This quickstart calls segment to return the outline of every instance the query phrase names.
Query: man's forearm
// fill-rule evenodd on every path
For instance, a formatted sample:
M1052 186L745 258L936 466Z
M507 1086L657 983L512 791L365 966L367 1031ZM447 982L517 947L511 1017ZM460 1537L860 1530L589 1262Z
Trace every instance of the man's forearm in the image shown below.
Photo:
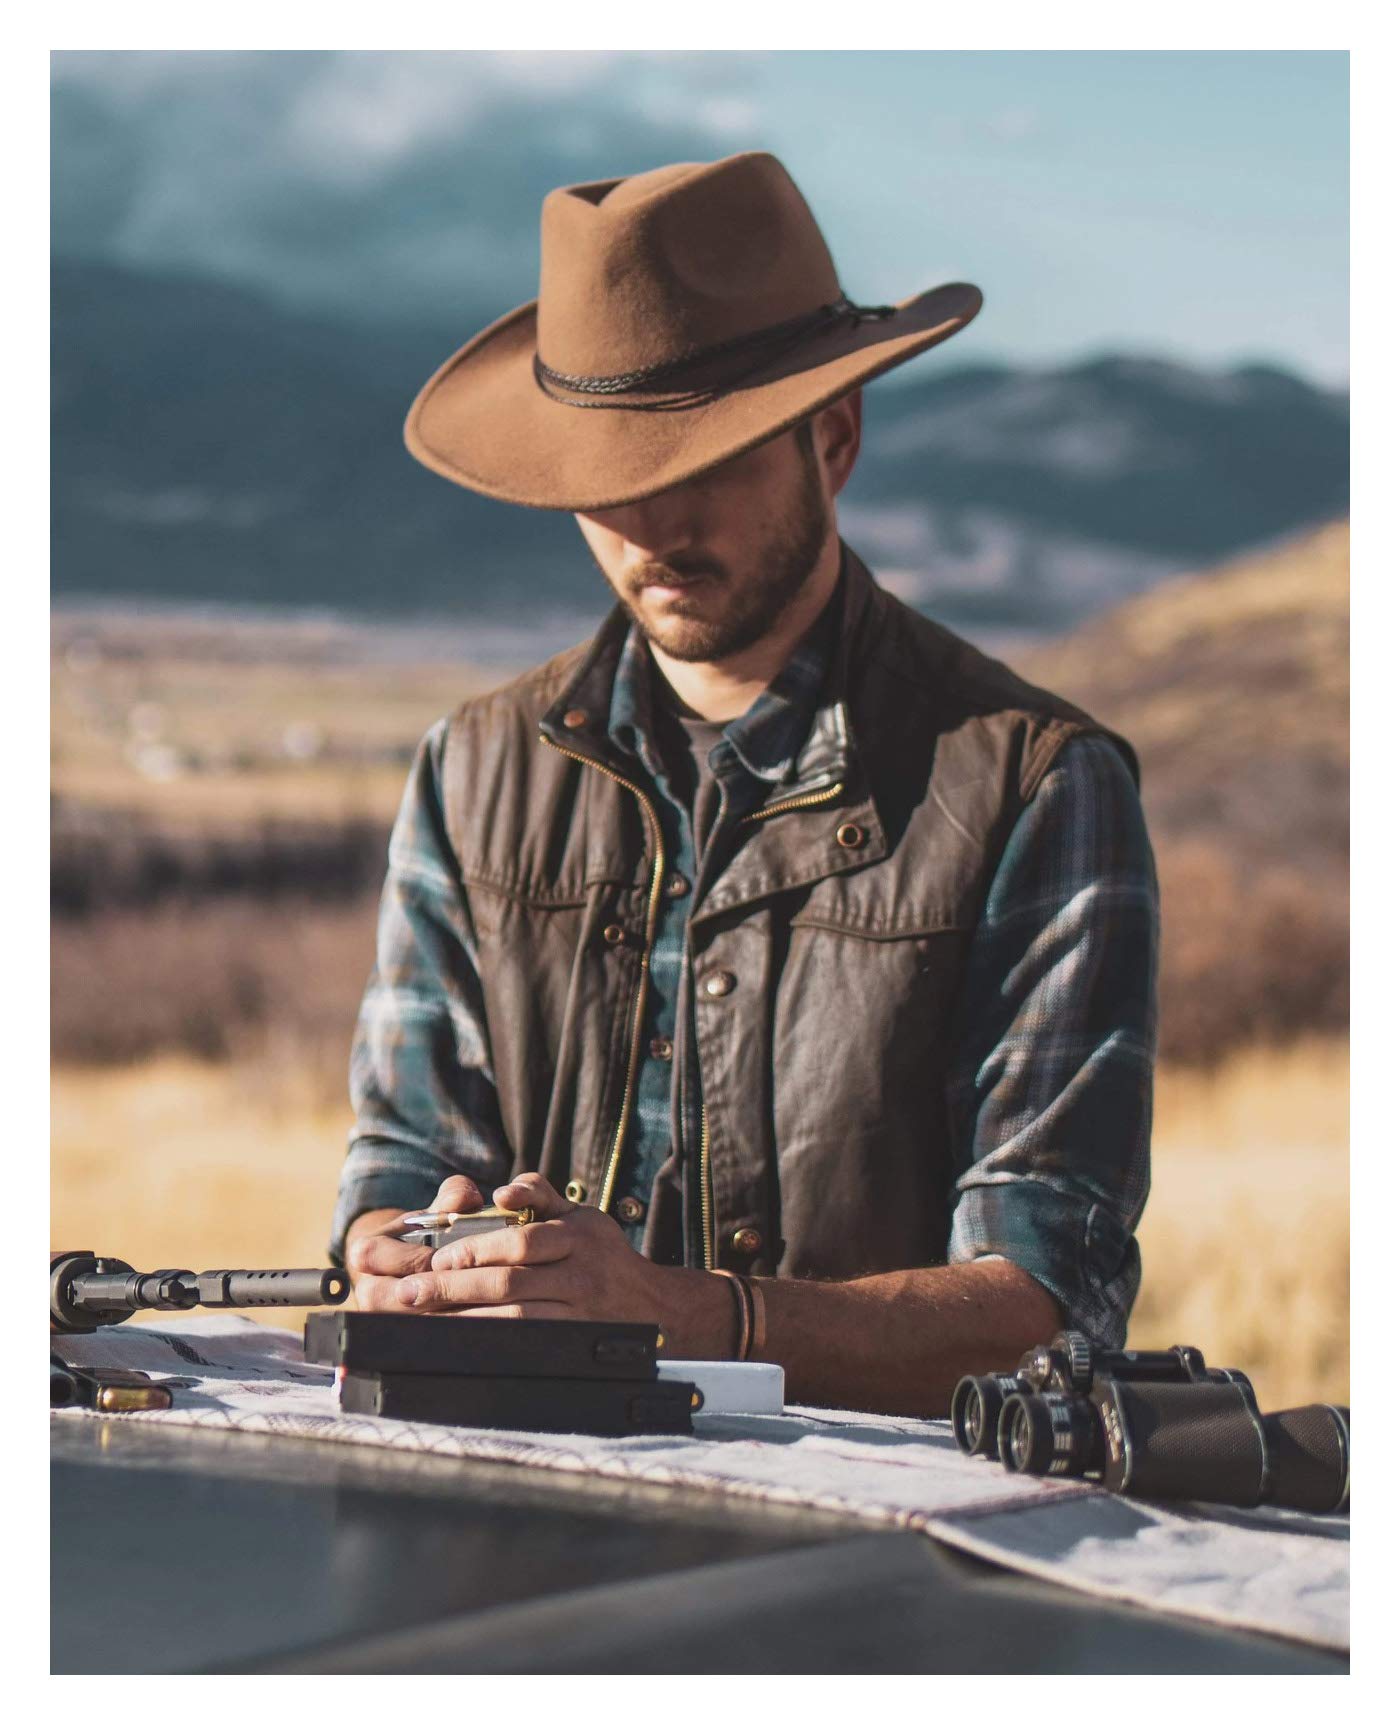
M765 1309L765 1344L751 1356L784 1366L789 1400L929 1417L946 1414L953 1386L964 1373L1011 1368L1027 1348L1048 1338L1062 1322L1056 1302L1031 1276L1010 1261L987 1257L973 1262L889 1272L845 1282L755 1278ZM658 1266L636 1254L613 1222L588 1208L567 1204L534 1175L494 1195L499 1199L556 1206L580 1240L564 1262L556 1256L565 1241L556 1235L547 1255L543 1233L528 1252L535 1228L479 1237L465 1253L453 1250L451 1267L438 1256L436 1276L426 1276L434 1254L384 1237L399 1213L380 1209L359 1215L348 1230L346 1256L358 1293L377 1310L455 1310L507 1306L525 1314L654 1320L665 1330L670 1358L731 1358L737 1329L731 1288L724 1279L699 1270ZM482 1195L462 1180L438 1194L453 1206L480 1203ZM437 1284L421 1302L401 1303L399 1287L427 1281ZM498 1271L479 1267L497 1260L516 1264L517 1282L502 1287Z
M844 1283L765 1278L759 1285L765 1306L767 1335L761 1357L785 1366L788 1400L939 1418L947 1413L953 1387L964 1373L1010 1369L1028 1347L1047 1339L1061 1324L1058 1305L1039 1283L1012 1262L984 1258L971 1263L888 1272Z

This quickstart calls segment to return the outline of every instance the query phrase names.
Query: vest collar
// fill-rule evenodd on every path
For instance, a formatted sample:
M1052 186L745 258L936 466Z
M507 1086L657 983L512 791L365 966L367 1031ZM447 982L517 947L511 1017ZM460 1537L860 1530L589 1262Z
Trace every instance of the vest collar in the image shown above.
M820 620L831 629L822 657L824 665L810 723L805 722L813 700L801 671L789 665L743 718L725 730L743 767L771 787L766 806L821 792L852 779L858 767L848 704L848 685L852 665L859 662L858 640L879 590L862 562L842 541L842 572L834 598L837 618ZM558 747L630 778L635 769L636 757L621 740L645 718L645 696L637 688L637 671L644 649L622 604L614 607L587 648L573 676L539 720L539 731ZM618 704L619 675L632 679ZM650 772L644 748L638 750Z

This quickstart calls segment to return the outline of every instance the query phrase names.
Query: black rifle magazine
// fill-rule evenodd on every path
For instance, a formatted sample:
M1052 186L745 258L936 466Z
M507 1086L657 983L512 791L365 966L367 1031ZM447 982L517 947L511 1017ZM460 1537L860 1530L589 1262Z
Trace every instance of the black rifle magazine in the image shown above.
M436 1374L344 1371L340 1381L340 1406L345 1412L459 1426L613 1436L692 1433L692 1413L704 1404L700 1391L690 1383L667 1380L649 1382L530 1377L445 1376Z
M455 1316L333 1311L310 1314L304 1329L306 1360L364 1373L424 1373L478 1377L655 1380L659 1331L654 1324L563 1320L475 1318Z

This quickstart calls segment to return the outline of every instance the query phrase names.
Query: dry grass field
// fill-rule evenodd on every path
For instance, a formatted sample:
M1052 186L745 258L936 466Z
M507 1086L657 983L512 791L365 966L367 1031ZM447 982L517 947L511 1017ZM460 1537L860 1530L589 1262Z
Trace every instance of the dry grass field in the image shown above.
M1203 1348L1209 1363L1236 1366L1250 1374L1265 1406L1282 1407L1316 1399L1349 1401L1349 1249L1348 1052L1344 1040L1307 1040L1287 1048L1238 1052L1213 1073L1167 1068L1159 1074L1151 1194L1140 1232L1145 1278L1130 1328L1130 1343L1141 1348L1188 1342Z
M1348 1397L1348 1264L1347 1054L1344 1043L1321 1042L1238 1055L1212 1075L1168 1069L1159 1078L1153 1192L1140 1234L1146 1272L1130 1340L1140 1347L1191 1341L1212 1361L1249 1371L1266 1405ZM350 1114L331 1073L311 1076L291 1058L269 1052L258 1058L217 1064L170 1056L130 1067L58 1067L53 1079L53 1243L110 1250L147 1269L174 1261L191 1268L321 1263ZM299 1328L300 1314L268 1314L268 1321Z
M413 747L430 723L507 674L473 664L470 637L458 630L434 640L417 631L313 619L283 622L130 609L69 608L55 615L51 641L51 769L53 794L64 803L143 816L179 830L231 832L272 819L333 823L392 816Z
M184 1056L167 1056L131 1066L55 1067L51 1085L52 1157L51 1244L110 1251L145 1269L172 1263L188 1268L297 1266L323 1263L339 1168L349 1125L348 1104L324 1075L313 1078L274 1057L207 1063ZM272 1318L298 1327L300 1316L291 1311Z

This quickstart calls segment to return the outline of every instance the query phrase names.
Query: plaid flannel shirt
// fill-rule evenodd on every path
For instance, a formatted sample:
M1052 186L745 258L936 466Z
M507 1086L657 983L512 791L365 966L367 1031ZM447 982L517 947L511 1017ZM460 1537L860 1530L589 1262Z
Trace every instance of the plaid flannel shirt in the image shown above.
M1105 739L1085 736L1068 742L1012 830L970 946L948 1096L959 1147L948 1261L998 1255L1018 1264L1053 1294L1069 1323L1104 1345L1121 1345L1141 1274L1133 1232L1146 1200L1155 1026L1157 895L1152 856L1135 786L1117 749ZM486 1190L508 1178L512 1160L498 1111L475 956L442 809L443 720L429 732L418 752L392 836L378 932L377 962L362 1004L352 1053L351 1088L356 1114L333 1227L332 1255L339 1260L349 1222L367 1209L421 1207L450 1173L467 1173ZM820 624L746 715L728 725L710 760L724 791L718 830L791 775L818 701L828 642ZM693 888L697 874L688 806L671 795L649 736L651 657L635 629L625 644L615 680L609 731L653 781L672 871ZM669 1058L645 1060L616 1193L646 1201L671 1144L673 1071ZM694 1006L683 995L685 932L692 896L664 896L653 956L645 1046L674 1045L677 1014ZM698 1073L688 1090L699 1113Z

